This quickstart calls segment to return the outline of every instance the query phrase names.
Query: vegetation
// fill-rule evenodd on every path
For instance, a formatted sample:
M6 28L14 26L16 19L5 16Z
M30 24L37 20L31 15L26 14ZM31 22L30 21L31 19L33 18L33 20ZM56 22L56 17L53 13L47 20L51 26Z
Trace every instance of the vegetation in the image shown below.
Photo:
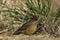
M0 17L1 19L0 19L0 27L1 27L0 29L2 31L2 30L5 30L8 29L8 31L12 31L12 32L25 23L31 20L31 18L33 18L33 16L37 16L41 20L39 21L39 25L38 25L38 33L41 30L44 31L45 33L48 33L48 34L54 34L57 35L58 34L58 28L60 26L60 9L56 13L51 13L50 9L51 9L51 3L50 0L28 0L24 3L21 2L22 5L19 4L17 4L17 2L16 1L12 1L14 3L15 2L16 4L7 4L7 1L5 1L4 3L3 2L0 2L0 8L2 9L0 10ZM13 29L11 30L11 29ZM14 25L15 25L15 26ZM16 25L17 25L17 26ZM15 26L16 26L16 27ZM3 27L3 28L2 27ZM2 28L2 29L1 28ZM4 32L4 31L3 32Z

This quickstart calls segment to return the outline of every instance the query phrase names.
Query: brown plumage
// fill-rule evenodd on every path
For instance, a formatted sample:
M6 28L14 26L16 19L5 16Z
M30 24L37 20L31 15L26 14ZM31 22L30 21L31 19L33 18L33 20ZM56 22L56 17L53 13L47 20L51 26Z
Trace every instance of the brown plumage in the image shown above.
M23 26L17 29L17 30L12 34L17 35L21 33L29 35L31 35L36 32L38 23L38 18L36 17L34 17L31 19L32 20L27 23L23 24Z

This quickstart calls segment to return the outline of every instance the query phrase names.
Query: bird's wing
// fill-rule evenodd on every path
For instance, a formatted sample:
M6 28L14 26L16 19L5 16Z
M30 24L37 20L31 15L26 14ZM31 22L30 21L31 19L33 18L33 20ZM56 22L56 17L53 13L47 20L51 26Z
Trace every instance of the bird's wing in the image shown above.
M27 23L26 23L22 25L23 26L19 28L12 34L16 34L14 35L18 34L23 33L25 29L26 30L31 24L31 22Z

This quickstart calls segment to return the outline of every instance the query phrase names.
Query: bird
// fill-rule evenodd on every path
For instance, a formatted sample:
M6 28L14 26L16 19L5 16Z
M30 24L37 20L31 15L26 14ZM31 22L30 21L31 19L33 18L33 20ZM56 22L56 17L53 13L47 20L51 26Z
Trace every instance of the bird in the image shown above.
M17 35L21 33L28 35L31 35L35 33L37 29L38 21L38 17L34 16L30 21L22 25L22 27L18 28L13 34L13 35Z

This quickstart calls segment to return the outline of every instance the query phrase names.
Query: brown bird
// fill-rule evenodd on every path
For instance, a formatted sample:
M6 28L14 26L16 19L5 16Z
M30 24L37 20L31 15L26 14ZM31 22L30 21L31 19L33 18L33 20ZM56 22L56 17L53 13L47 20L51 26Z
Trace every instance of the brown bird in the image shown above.
M17 35L21 33L28 35L31 35L36 32L38 23L38 18L34 16L28 23L23 24L23 26L17 29L13 34L13 35Z

